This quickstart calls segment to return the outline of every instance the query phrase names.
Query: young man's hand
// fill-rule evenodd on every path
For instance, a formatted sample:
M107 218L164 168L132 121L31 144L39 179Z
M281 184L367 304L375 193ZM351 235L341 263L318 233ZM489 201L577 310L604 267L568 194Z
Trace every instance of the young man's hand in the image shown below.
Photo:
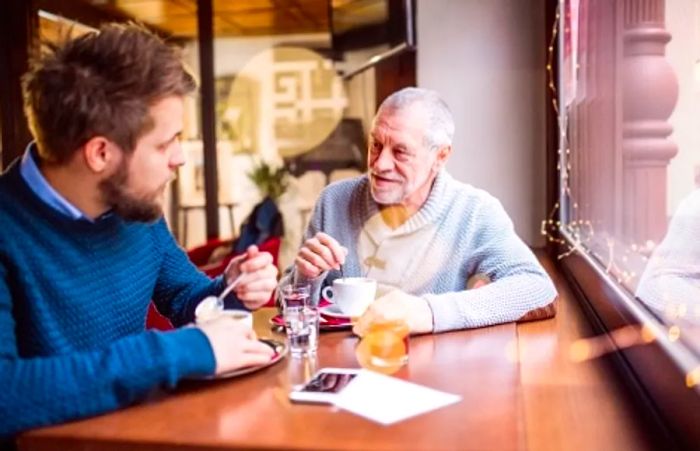
M273 356L274 352L270 346L258 341L254 331L241 322L229 317L221 316L221 317L198 326L207 337L211 345L216 362L216 369L215 374L219 374L245 367L266 364Z
M233 258L227 267L224 273L225 280L227 285L233 283L242 274L241 280L234 289L237 297L248 309L253 310L263 306L270 298L277 284L278 269L274 266L272 255L267 252L260 252L255 245L248 247L245 253Z

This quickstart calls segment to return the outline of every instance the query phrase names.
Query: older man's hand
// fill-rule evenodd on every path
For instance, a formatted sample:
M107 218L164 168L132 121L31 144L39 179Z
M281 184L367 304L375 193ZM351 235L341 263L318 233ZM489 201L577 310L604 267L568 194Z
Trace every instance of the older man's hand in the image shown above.
M431 333L433 329L433 316L431 308L425 299L410 295L402 291L397 289L377 299L371 304L363 315L356 323L353 329L355 334L362 336L366 333L372 323L377 322L383 322L395 320L402 320L406 322L412 334Z
M240 275L242 276L240 281L234 290L238 299L244 304L246 308L253 310L263 306L270 298L275 287L276 289L278 269L274 266L272 255L267 252L260 252L255 245L248 247L245 253L232 259L225 271L225 278L227 285L231 283Z
M315 236L305 241L299 251L295 260L296 269L302 275L308 278L316 278L325 271L333 269L339 269L341 265L345 263L345 258L348 254L348 250L342 246L331 236L322 232L318 232Z

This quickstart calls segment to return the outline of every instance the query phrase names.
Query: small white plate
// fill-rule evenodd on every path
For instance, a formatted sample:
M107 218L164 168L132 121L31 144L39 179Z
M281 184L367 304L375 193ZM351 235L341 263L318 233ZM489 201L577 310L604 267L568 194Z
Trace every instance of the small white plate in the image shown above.
M350 317L342 312L335 304L331 304L320 308L319 310L321 314L334 318L349 319Z

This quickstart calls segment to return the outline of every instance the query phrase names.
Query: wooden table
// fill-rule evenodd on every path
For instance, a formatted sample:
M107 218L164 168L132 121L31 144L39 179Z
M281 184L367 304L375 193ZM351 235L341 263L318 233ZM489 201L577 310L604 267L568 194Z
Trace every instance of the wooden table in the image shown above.
M94 418L24 433L19 440L20 450L298 449L377 450L451 449L642 449L650 447L649 438L627 399L621 393L612 373L601 362L573 363L566 357L569 343L587 333L585 322L564 283L549 265L561 294L560 313L554 320L518 325L510 324L480 329L412 338L409 364L395 375L405 379L462 396L462 402L389 426L382 426L329 406L291 404L287 398L290 383L308 363L289 358L260 372L225 381L185 384L172 393L162 395L140 405ZM321 335L317 366L357 367L354 351L357 339L346 332L334 332ZM270 332L267 321L274 312L267 310L256 313L255 326L259 335L281 337Z

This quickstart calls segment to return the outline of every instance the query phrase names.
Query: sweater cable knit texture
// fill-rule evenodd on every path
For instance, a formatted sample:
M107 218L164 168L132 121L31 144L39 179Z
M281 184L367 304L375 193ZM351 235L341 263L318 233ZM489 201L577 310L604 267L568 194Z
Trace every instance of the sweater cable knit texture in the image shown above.
M144 331L148 303L153 299L160 311L179 326L191 321L196 303L207 295L219 292L224 287L221 277L213 282L196 269L177 245L162 219L154 224L127 222L111 213L92 222L82 219L74 220L56 211L40 200L22 178L16 162L0 178L0 384L0 435L6 437L25 429L93 415L128 405L146 396L156 386L173 387L183 376L213 373L215 368L213 352L205 335L197 328L185 328L167 332Z

